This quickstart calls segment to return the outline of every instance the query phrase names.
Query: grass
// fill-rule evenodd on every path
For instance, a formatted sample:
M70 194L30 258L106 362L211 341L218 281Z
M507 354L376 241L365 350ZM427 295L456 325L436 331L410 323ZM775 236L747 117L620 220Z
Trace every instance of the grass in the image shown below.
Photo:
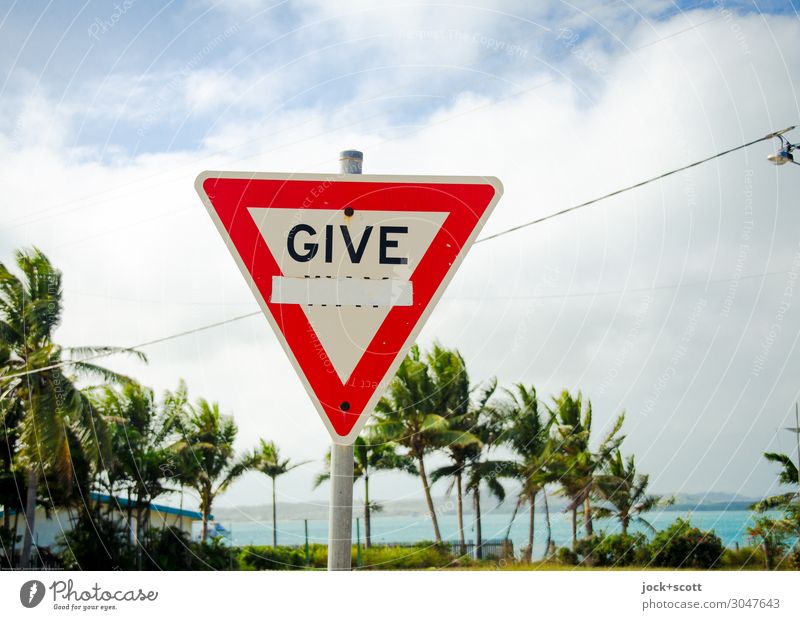
M446 547L429 542L422 542L409 546L388 546L378 545L361 549L361 566L357 566L357 549L353 547L353 570L440 570L503 571L630 571L697 570L696 568L682 568L648 565L644 559L639 559L637 564L610 566L591 566L580 563L576 564L550 559L524 563L515 559L495 560L475 560L468 558L454 558ZM307 566L304 549L300 547L247 546L234 549L233 568L243 570L324 570L327 566L327 546L313 543L309 548L309 561ZM764 559L762 550L758 547L744 547L737 550L727 549L711 568L700 570L735 571L764 571ZM782 563L781 570L790 568L789 563Z
M699 569L687 568L671 568L648 566L638 566L634 565L614 567L596 567L581 565L568 565L555 562L541 561L528 564L514 562L510 563L486 563L463 567L453 568L450 570L513 571L662 571L666 570L673 571L695 571ZM704 570L731 571L745 570L750 571L764 571L763 566L750 565L744 566L730 566L720 565L719 567Z

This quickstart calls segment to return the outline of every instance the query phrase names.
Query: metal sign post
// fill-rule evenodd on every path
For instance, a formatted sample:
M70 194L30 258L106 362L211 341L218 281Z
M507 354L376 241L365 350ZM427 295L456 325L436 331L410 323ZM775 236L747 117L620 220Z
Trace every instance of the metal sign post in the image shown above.
M331 475L329 515L328 556L328 570L351 570L352 556L352 530L354 451L352 443L345 445L333 443L331 447ZM352 150L340 152L340 173L345 174L362 174L363 152Z
M352 559L352 515L353 477L354 454L353 445L341 445L334 443L331 448L331 486L329 514L328 559L328 570L350 570Z

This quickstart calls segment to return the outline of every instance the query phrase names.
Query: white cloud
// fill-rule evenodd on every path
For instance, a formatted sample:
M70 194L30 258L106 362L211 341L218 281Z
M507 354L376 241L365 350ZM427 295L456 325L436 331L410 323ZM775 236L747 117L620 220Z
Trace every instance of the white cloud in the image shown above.
M192 188L200 169L334 170L340 148L364 148L366 173L492 174L501 178L507 191L486 231L494 232L616 189L797 121L796 84L800 60L789 52L800 29L795 21L778 17L736 16L737 31L723 18L633 53L605 52L605 78L586 77L586 66L568 52L559 79L538 88L552 74L532 57L495 63L497 53L478 41L403 37L398 33L450 28L515 43L519 20L487 10L377 9L315 2L304 23L327 20L309 30L309 50L344 41L347 45L307 57L300 69L364 50L375 55L373 67L427 64L401 70L368 70L348 80L353 90L335 90L336 104L281 105L285 98L348 72L302 74L282 84L254 59L236 70L193 68L182 83L186 97L168 98L164 119L203 112L209 128L199 148L134 156L116 153L111 161L69 148L78 107L58 106L46 99L32 99L20 115L25 130L3 129L0 179L4 189L0 234L7 259L11 248L36 242L64 269L68 307L61 336L68 343L133 344L247 312L256 306ZM770 168L762 158L773 146L766 143L580 212L474 248L422 337L463 349L476 381L496 374L505 382L534 382L543 394L580 386L594 401L598 428L627 408L627 448L638 453L659 490L697 491L709 488L759 493L774 476L761 460L796 393L794 342L800 323L796 303L781 320L783 337L769 348L763 374L751 377L753 365L786 294L786 275L741 280L729 305L730 283L702 285L707 280L790 269L800 223L792 198L800 183L793 169ZM152 348L150 367L113 362L161 390L186 377L194 394L219 400L240 424L243 449L261 436L272 437L296 458L321 458L328 442L324 429L263 319L255 318ZM682 16L656 28L641 23L624 38L631 49L687 26ZM417 480L386 476L376 494L417 493ZM309 496L313 465L282 490L299 500ZM686 288L590 297L576 294L682 283ZM235 486L225 503L255 503L256 481ZM152 83L149 91L132 91L141 114L160 86ZM413 113L431 95L438 102L423 116ZM751 189L753 230L743 238ZM745 55L740 33L751 46ZM443 75L444 88L430 77Z

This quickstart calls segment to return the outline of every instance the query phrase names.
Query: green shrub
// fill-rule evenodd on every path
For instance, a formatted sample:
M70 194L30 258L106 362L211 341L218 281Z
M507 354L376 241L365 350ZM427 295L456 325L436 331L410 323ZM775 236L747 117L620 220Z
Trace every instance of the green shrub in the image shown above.
M197 542L191 543L189 550L194 554L191 558L191 569L196 570L237 570L240 568L239 561L239 553L238 549L225 545L221 537L215 537L206 542Z
M178 528L168 527L163 529L150 531L152 539L147 547L148 555L156 569L167 570L227 570L239 568L238 550L224 544L221 537L212 538L204 542L192 542L189 535Z
M436 568L454 565L454 560L447 548L431 543L423 543L412 546L402 547L373 546L369 549L361 548L362 570L417 569ZM303 547L248 546L241 549L239 555L239 568L246 570L301 570L306 568L305 552ZM327 567L327 546L313 543L309 548L309 569L323 569ZM354 545L352 552L353 567L357 568L357 549Z
M72 570L131 570L136 568L135 554L129 542L126 528L98 511L81 511L73 528L61 535L58 545L61 550L60 556L64 568Z
M559 548L556 554L556 559L559 563L567 565L578 565L578 556L575 552L568 548L563 547Z
M647 540L643 533L627 534L619 533L601 537L593 549L592 554L595 566L614 567L637 564L641 557L640 550L647 546Z
M595 534L595 535L578 540L575 547L576 563L593 566L597 563L594 555L595 549L601 540L602 534L599 535Z
M447 547L430 543L423 543L408 547L396 547L374 546L369 549L362 548L362 568L379 570L394 569L410 569L439 568L453 565L454 559ZM354 551L353 557L355 562L356 555Z
M6 528L0 525L0 569L6 568L10 568L12 563L11 561L10 554L12 547L16 542L21 542L22 536L16 534L11 528Z
M746 568L759 569L764 567L765 563L764 553L762 548L758 546L743 546L737 550L735 549L726 549L723 553L720 563L721 566L727 568Z
M800 545L788 555L787 564L787 569L792 570L800 571Z
M151 539L147 547L147 553L143 555L143 567L152 570L187 570L200 569L202 566L195 566L196 552L192 547L194 546L187 534L177 528L170 527L162 530L151 530L149 534Z
M309 544L309 558L311 568L326 569L327 567L328 550L326 544ZM355 552L353 552L353 557L355 557Z
M659 567L688 568L709 568L715 566L719 561L724 552L724 548L718 536L712 531L702 531L692 525L687 521L679 518L665 530L659 531L648 547L648 564Z
M87 570L137 570L140 560L142 570L219 570L238 569L238 551L222 544L221 539L213 539L209 542L192 542L187 534L178 528L151 529L141 552L129 542L127 529L124 524L112 520L98 512L94 511L90 513L83 512L73 528L62 536L59 545L61 549L61 560L65 568Z
M772 571L784 555L787 548L787 533L783 524L775 520L765 516L759 516L748 529L748 537L753 541L759 544L764 552L765 568Z
M242 568L248 570L300 570L306 568L305 552L303 548L287 547L255 546L251 545L240 549L239 561ZM322 559L316 548L313 556L316 563ZM316 566L312 562L311 567L321 568L323 566ZM324 547L321 545L310 545L310 547ZM327 563L327 553L325 553L324 562Z

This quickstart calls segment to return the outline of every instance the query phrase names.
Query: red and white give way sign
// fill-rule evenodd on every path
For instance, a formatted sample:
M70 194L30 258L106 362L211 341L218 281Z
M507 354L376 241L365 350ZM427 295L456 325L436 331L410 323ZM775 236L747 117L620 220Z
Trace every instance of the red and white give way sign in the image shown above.
M446 177L291 174L238 172L204 172L197 178L196 189L285 350L335 442L345 444L353 443L502 193L502 184L494 177Z

